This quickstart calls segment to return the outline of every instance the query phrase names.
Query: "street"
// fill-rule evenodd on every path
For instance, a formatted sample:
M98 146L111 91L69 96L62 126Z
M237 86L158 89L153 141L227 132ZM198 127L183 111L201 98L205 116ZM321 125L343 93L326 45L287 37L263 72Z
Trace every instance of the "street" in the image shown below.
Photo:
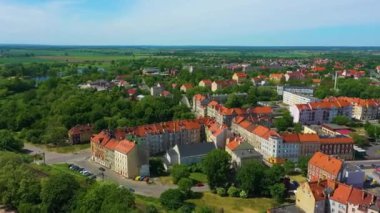
M30 154L45 153L45 158L46 164L72 163L84 168L88 171L96 175L97 175L97 180L101 181L102 177L99 175L101 171L98 169L102 166L90 160L91 153L89 149L82 150L76 153L65 153L65 154L53 152L37 147L32 144L25 144L24 149L29 150ZM153 178L153 184L148 184L143 181L136 181L129 179L125 178L113 171L104 167L103 168L105 169L104 174L104 180L108 180L116 183L125 187L133 189L135 193L140 195L154 197L159 197L161 193L171 188L177 188L177 185L166 185L160 183L157 178ZM204 185L206 186L200 187L193 187L192 190L196 192L200 192L209 191L208 186Z

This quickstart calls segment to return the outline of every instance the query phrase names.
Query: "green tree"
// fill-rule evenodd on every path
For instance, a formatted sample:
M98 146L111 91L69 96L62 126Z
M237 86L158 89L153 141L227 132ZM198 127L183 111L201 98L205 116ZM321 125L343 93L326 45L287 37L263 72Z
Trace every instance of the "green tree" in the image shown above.
M301 169L303 175L306 176L308 172L308 163L310 159L310 156L300 156L298 160L297 166L300 170Z
M289 160L287 161L283 164L285 174L289 174L288 175L294 172L295 167L295 163L292 161Z
M216 149L207 154L202 163L204 172L207 176L208 182L211 189L215 189L217 187L225 187L225 186L228 182L230 180L229 176L230 172L230 162L231 158L229 154L223 150L217 149Z
M334 117L332 121L332 123L334 123L340 125L349 125L351 121L351 119L345 116L340 116L339 114L338 116Z
M274 198L278 203L282 203L284 201L286 188L285 187L283 183L278 183L276 184L275 184L269 187L270 189L270 193L273 199Z
M298 123L294 124L294 132L299 133L301 133L303 129L302 124Z
M188 178L181 178L178 182L178 188L187 196L185 197L189 197L191 193L191 189L193 185L193 183L192 179Z
M244 165L238 170L236 179L241 189L245 191L248 195L261 195L264 186L262 184L265 177L265 172L264 174L265 169L264 165L257 161L253 161L248 164Z
M288 129L288 128L293 126L293 119L288 110L284 111L281 118L279 118L275 119L274 124L275 127L280 131L284 131Z
M170 210L177 209L181 207L184 203L185 197L183 193L178 189L168 189L160 195L160 203L165 207Z
M16 152L21 151L21 150L23 147L23 142L20 140L16 139L11 131L7 130L0 130L0 151L3 150Z
M164 174L165 172L165 171L162 160L159 158L151 158L149 161L150 170L150 174L153 176L160 176Z
M173 184L174 182L175 184L182 178L188 178L190 175L190 173L186 165L178 164L179 165L174 165L172 169L171 170L171 176L173 180Z
M69 175L65 173L61 173L56 175L51 176L46 180L42 184L41 196L42 202L42 209L46 212L61 212L68 211L71 207L76 191L79 189L79 185L73 176Z
M243 102L241 99L241 97L239 97L235 94L233 93L229 95L228 96L227 100L225 104L226 107L231 108L241 107Z
M240 192L240 190L234 186L230 186L227 192L227 194L231 197L238 197Z
M352 133L351 136L355 144L361 147L364 147L369 145L368 140L363 136L356 133Z

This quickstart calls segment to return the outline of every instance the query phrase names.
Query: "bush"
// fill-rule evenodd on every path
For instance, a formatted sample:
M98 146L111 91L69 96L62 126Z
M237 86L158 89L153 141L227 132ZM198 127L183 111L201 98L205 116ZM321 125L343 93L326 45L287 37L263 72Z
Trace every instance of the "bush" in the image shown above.
M227 192L230 197L239 197L240 190L237 188L233 186L229 187L229 188Z
M197 206L195 209L195 213L213 213L214 211L213 209L207 206Z
M248 194L243 190L242 190L239 195L241 198L247 198L248 196Z
M171 171L171 175L174 183L176 184L181 178L187 178L191 175L190 174L188 170L187 166L183 165L174 165Z
M193 181L191 179L187 178L181 178L178 182L178 186L179 190L181 190L188 198L191 193L191 188L193 185Z
M158 213L159 212L157 208L153 205L148 205L145 210L146 213Z
M226 192L225 188L219 187L216 189L216 191L218 195L224 197L222 196L226 196Z
M180 208L184 203L185 197L183 193L178 189L168 189L160 195L160 203L166 208L171 210Z
M192 213L194 209L194 207L192 205L186 204L182 206L177 210L177 213Z

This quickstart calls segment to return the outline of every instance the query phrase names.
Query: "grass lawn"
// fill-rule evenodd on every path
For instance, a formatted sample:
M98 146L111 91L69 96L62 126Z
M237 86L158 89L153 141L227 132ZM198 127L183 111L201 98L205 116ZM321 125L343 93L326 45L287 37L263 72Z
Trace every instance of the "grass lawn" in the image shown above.
M135 194L135 202L137 207L140 211L141 212L146 212L146 207L150 205L154 206L160 211L162 211L163 208L158 198L148 197L140 195Z
M198 182L205 183L209 182L207 180L207 176L205 174L201 173L193 172L195 173L191 173L190 175L190 179L192 179Z
M172 185L173 183L172 177L169 175L167 176L161 176L159 177L159 181L164 185Z
M221 197L217 195L210 192L205 192L201 198L197 199L191 199L187 201L198 206L209 206L215 208L219 213L222 208L224 213L243 212L266 212L267 209L273 207L277 203L273 200L268 198L251 198L247 199L227 197Z

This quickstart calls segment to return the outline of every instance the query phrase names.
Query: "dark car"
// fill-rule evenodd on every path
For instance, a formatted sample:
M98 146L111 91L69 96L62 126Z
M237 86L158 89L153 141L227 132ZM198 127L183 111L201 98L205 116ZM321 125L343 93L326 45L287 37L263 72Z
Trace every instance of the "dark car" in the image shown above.
M97 176L95 175L91 175L87 177L92 180L96 179Z

